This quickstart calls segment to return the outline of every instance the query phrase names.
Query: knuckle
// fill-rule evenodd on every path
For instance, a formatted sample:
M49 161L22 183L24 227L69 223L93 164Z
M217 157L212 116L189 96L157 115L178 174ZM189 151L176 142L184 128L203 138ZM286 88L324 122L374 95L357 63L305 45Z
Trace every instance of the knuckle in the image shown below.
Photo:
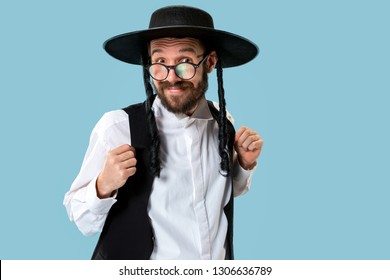
M129 150L129 157L131 158L135 158L135 152L131 150L130 152Z
M137 171L136 167L133 167L129 169L129 176L133 176L136 172Z
M126 151L121 155L122 159L127 159L131 157L131 152L130 151Z
M123 151L125 151L129 149L129 145L128 144L125 144L118 146L118 150Z

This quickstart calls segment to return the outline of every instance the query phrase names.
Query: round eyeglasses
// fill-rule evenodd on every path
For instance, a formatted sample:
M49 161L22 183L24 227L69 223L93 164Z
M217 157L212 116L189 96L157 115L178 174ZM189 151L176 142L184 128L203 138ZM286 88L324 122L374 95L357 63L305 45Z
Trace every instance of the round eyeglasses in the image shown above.
M208 56L207 54L198 64L196 64L188 62L183 62L173 66L168 66L161 63L154 63L146 67L150 75L154 80L161 81L162 81L168 78L170 68L171 69L173 69L175 73L180 79L184 80L188 80L192 79L195 75L196 73L196 69L205 61Z

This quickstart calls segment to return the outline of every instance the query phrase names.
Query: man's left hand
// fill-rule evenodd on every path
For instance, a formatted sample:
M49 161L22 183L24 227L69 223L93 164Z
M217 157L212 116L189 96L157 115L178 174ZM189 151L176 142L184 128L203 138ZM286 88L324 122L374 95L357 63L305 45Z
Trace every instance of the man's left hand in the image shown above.
M246 170L253 169L256 165L257 159L260 155L263 144L263 141L259 134L253 130L247 127L243 126L236 132L235 141L235 149L237 153L239 162L242 168Z

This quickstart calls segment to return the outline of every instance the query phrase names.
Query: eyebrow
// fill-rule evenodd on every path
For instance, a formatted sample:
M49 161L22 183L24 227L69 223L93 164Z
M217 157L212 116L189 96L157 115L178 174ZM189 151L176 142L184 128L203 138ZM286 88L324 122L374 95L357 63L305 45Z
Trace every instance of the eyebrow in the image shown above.
M188 47L189 48L184 48L179 50L179 53L183 53L190 52L195 54L196 56L196 52L194 48ZM161 49L157 48L158 49L154 49L151 54L151 56L152 56L157 53L161 53L165 52Z

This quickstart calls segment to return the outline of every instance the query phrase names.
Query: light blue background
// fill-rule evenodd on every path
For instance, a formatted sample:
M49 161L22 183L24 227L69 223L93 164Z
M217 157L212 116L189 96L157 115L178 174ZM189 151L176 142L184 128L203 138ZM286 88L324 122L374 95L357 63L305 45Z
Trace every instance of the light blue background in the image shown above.
M236 33L249 38L260 46L260 56L245 66L224 70L224 78L228 109L235 117L237 126L246 125L258 130L266 144L249 194L236 200L235 231L236 258L241 259L390 259L390 182L389 83L390 47L389 32L390 22L388 1L180 1L21 1L1 0L0 5L0 40L1 148L0 259L89 259L98 237L85 238L68 219L62 200L79 170L93 126L105 111L119 108L145 99L140 68L111 59L102 48L103 41L117 34L146 28L150 13L159 7L171 4L195 5L213 14L216 28ZM213 73L208 98L216 100L216 79Z

